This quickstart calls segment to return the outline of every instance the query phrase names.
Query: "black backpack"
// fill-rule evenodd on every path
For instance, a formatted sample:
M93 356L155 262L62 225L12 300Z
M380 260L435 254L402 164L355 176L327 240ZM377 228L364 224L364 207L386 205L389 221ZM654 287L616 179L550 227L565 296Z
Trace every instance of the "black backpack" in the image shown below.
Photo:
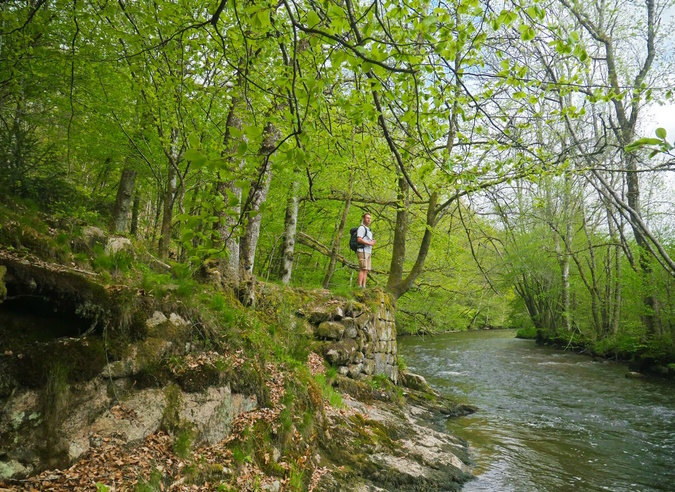
M357 237L357 233L360 226L358 227L354 227L350 229L350 235L349 246L352 251L356 252L360 245L358 242Z

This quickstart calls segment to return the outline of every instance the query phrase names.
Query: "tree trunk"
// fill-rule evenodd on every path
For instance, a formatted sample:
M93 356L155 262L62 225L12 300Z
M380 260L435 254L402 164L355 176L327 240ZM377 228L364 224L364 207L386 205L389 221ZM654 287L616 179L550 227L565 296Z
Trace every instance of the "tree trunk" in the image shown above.
M234 283L238 283L239 277L239 234L237 229L239 224L241 208L242 189L234 183L244 166L244 160L236 156L236 140L232 135L232 129L242 131L242 119L238 116L239 98L234 97L232 101L227 119L227 126L223 141L223 149L222 154L225 159L227 167L227 176L219 171L216 187L217 192L223 197L224 203L223 209L215 213L220 220L216 223L217 233L227 256L219 262L219 269L224 278L231 279Z
M112 217L111 231L114 235L119 233L123 234L126 233L129 222L129 213L131 208L136 176L137 172L126 165L122 172L118 189Z
M643 288L645 292L643 299L646 307L644 319L648 334L653 336L660 333L660 321L658 301L651 292L652 271L652 267L650 263L649 244L641 228L638 224L641 219L641 209L639 185L639 179L637 170L636 157L632 154L625 155L627 175L626 177L627 189L627 198L628 204L632 210L630 214L631 218L630 224L637 244L639 249L639 263L642 276ZM634 130L630 127L629 137L624 138L625 146L632 141Z
M650 262L648 240L640 224L642 223L640 198L639 180L636 155L632 153L623 151L627 190L626 196L628 204L631 209L630 216L630 222L639 250L639 262L641 269L643 287L647 291L643 297L646 310L644 319L648 334L654 335L660 332L659 321L659 308L657 300L649 291L651 283L652 270ZM656 53L655 44L656 28L661 19L657 18L655 0L645 0L647 17L646 32L646 55L642 64L632 83L636 97L624 99L616 97L612 99L619 127L617 132L619 139L620 149L633 142L641 100L637 94L644 89L643 85L645 78L649 72ZM608 78L611 87L619 94L624 90L619 81L620 70L617 66L614 39L610 36L601 32L601 40L605 49ZM626 99L628 104L624 106Z
M392 276L390 272L389 282L386 289L393 297L396 300L410 289L423 270L424 264L429 251L434 228L436 224L438 216L437 206L438 196L438 191L433 191L428 203L425 232L418 252L416 261L407 277L395 283L391 282ZM395 260L392 258L392 267L393 269ZM400 258L396 261L401 261L401 265L404 258ZM400 248L395 254L401 254ZM397 216L397 229L399 224ZM395 238L395 249L396 247L396 236ZM405 254L403 248L403 255Z
M158 249L158 254L160 258L164 259L168 258L170 244L173 215L173 208L175 192L177 184L177 173L174 165L170 162L167 181L163 201L163 210L161 226L161 230Z
M135 237L138 233L138 226L140 207L140 197L138 191L136 191L133 201L131 223L130 234Z
M390 274L387 283L386 289L393 293L401 283L403 278L403 271L406 252L406 247L408 220L409 196L409 187L408 183L404 178L400 177L398 183L396 221L394 235L392 258L390 266Z
M335 237L332 245L329 263L323 283L323 288L326 289L330 286L330 281L334 272L340 250L340 246L348 215L351 204L354 180L354 173L350 173L348 194Z
M245 229L239 245L240 260L239 267L239 277L240 285L239 292L240 300L246 305L253 305L255 301L255 291L253 273L257 244L259 237L261 220L260 207L266 200L272 176L270 158L280 137L280 132L272 123L268 123L263 133L263 141L259 153L261 161L258 171L258 176L256 180L252 181L243 214Z
M294 252L296 237L298 213L298 194L299 183L294 180L287 202L285 217L285 225L282 249L281 268L281 273L280 278L282 283L287 286L290 282L292 273L294 257Z

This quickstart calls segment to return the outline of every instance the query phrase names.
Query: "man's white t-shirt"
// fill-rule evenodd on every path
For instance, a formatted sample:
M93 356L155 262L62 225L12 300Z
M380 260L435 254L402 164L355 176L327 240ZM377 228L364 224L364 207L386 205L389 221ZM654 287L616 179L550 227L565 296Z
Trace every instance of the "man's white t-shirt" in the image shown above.
M373 236L372 231L367 227L362 224L358 228L357 233L357 237L365 239L372 242ZM372 254L372 246L359 243L357 251L362 251L368 254Z

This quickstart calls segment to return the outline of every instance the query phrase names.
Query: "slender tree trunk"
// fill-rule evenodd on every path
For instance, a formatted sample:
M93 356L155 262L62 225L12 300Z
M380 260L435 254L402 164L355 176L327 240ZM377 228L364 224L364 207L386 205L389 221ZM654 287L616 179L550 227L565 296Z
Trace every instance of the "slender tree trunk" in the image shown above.
M386 289L393 293L401 283L403 279L403 270L406 252L406 247L408 220L409 198L409 187L408 182L404 178L400 177L398 181L396 220L395 226L392 257L387 285Z
M337 259L340 251L340 246L348 215L351 204L354 180L354 175L352 171L350 174L348 195L345 204L332 246L329 263L323 283L323 288L327 289L328 288L337 263Z
M266 200L272 176L270 157L273 152L280 137L280 132L272 123L268 123L263 134L263 141L259 153L261 160L257 179L252 182L246 202L246 207L243 213L245 227L245 231L240 241L240 262L239 266L240 294L240 300L246 305L253 305L255 301L255 290L253 273L257 243L259 238L261 221L260 207Z
M169 257L169 252L173 215L173 209L174 199L177 182L177 175L175 166L170 162L167 182L163 200L163 210L159 243L158 252L160 258L165 259Z
M224 199L224 208L215 213L220 219L217 223L217 233L226 253L226 257L219 262L219 269L224 278L231 279L234 283L238 283L239 277L240 248L238 227L241 210L242 189L234 183L241 172L245 161L235 155L237 141L232 134L232 130L240 131L242 127L242 122L237 113L239 105L239 99L235 97L232 100L227 119L227 126L223 142L223 150L222 154L225 158L227 166L226 173L218 172L218 180L216 186L217 191Z
M643 299L646 307L644 319L648 334L653 336L660 333L660 318L659 313L660 309L657 298L651 293L652 269L650 258L648 241L638 223L641 219L641 209L639 185L639 179L637 170L636 157L631 154L625 155L627 175L626 177L627 189L626 197L629 205L632 210L631 215L631 224L634 236L639 249L639 263L642 275L643 288L645 292ZM625 145L631 142L634 132L632 128L626 132L631 136L624 138Z
M178 165L180 161L181 151L178 147L178 138L179 134L177 129L173 128L171 131L171 141L170 148L164 152L168 160L168 173L165 192L163 202L163 212L158 252L159 256L164 259L168 258L170 245L173 221L173 211L177 192L183 193L184 185L181 179L181 189L178 191Z
M130 234L135 237L138 233L138 227L140 207L140 196L138 191L136 191L133 201Z
M622 299L621 282L621 276L622 272L621 263L621 259L618 235L615 231L613 220L608 220L609 225L610 236L613 240L616 246L610 247L613 251L614 270L614 274L611 276L608 275L608 283L610 278L614 278L613 297L613 309L611 309L611 320L609 324L611 332L615 336L618 332L621 310Z
M299 183L294 180L287 202L285 217L285 224L282 249L281 268L281 273L280 278L282 283L287 286L290 282L292 273L294 258L294 251L296 239L298 212L298 193Z
M126 165L122 172L119 184L112 217L111 230L113 234L126 233L129 222L129 215L131 208L136 176L137 172Z

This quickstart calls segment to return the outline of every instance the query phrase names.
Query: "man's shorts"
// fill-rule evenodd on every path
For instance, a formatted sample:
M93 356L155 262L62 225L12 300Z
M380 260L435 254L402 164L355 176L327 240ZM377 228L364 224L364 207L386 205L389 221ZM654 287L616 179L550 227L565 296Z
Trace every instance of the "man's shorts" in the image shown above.
M362 270L366 270L370 271L372 269L371 266L371 256L373 256L369 253L365 253L364 251L357 251L357 256L359 260L359 268Z

